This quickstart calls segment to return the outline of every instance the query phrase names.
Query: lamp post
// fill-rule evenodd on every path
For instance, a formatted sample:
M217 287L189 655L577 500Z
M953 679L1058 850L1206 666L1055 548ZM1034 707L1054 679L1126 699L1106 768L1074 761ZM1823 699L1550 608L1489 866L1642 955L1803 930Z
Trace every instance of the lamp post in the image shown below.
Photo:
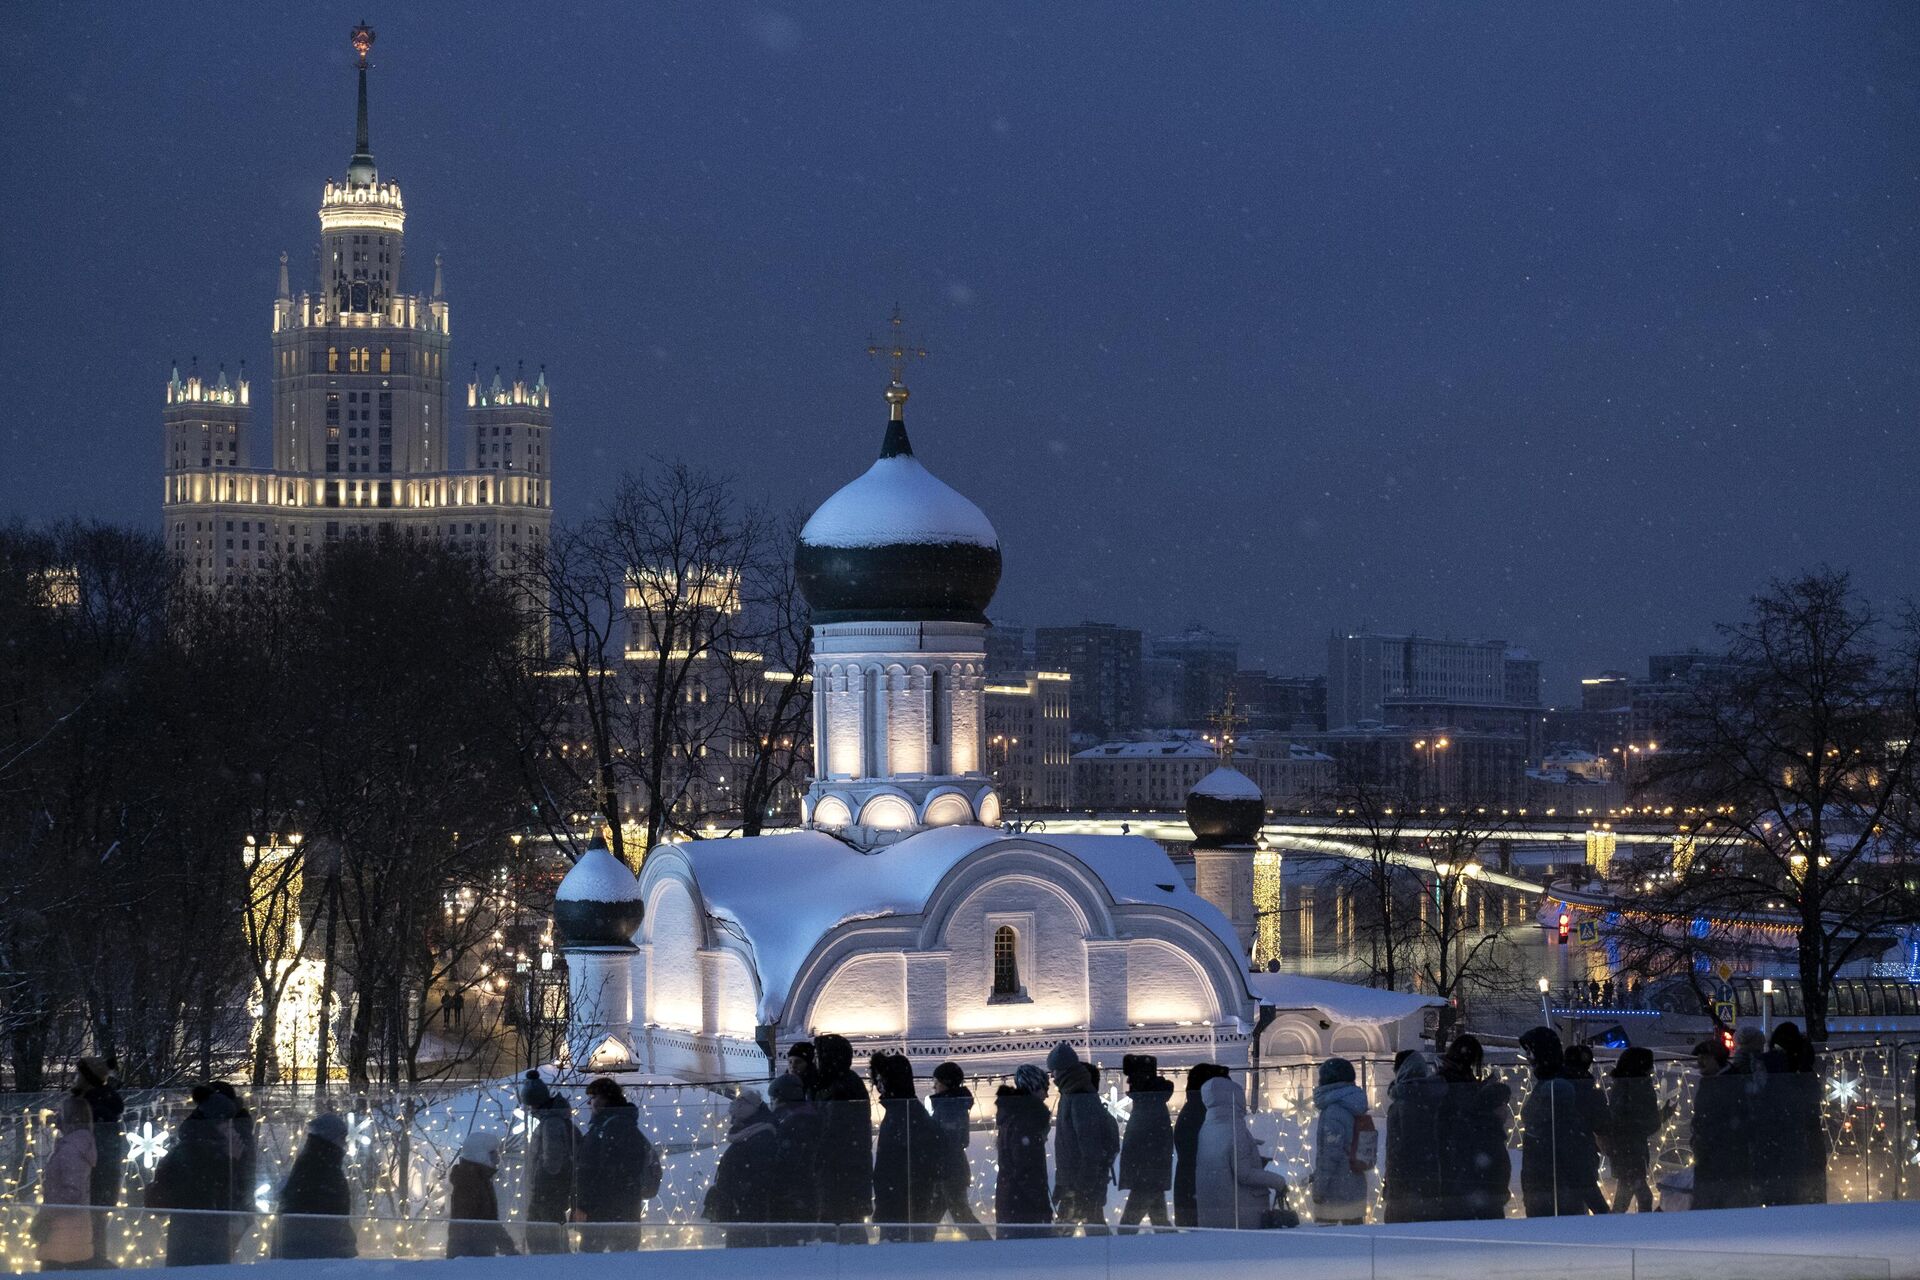
M1548 996L1550 988L1549 978L1542 976L1538 979L1537 986L1540 997L1543 1023L1547 1027L1551 1028L1553 1024L1549 1006Z
M1772 1003L1774 992L1774 981L1770 978L1763 978L1762 983L1763 1009L1763 1033L1770 1037L1772 1012Z

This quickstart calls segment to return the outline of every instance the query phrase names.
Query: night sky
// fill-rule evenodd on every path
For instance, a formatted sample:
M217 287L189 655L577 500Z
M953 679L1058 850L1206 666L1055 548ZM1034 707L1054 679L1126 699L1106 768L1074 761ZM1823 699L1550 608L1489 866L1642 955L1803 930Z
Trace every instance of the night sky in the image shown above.
M545 363L555 390L558 515L584 514L621 468L675 455L728 471L781 506L810 507L869 463L883 431L882 373L863 352L896 300L934 355L912 373L909 420L920 457L988 511L1007 551L997 616L1026 625L1100 617L1168 631L1196 621L1242 636L1245 665L1320 672L1329 629L1358 625L1515 639L1545 659L1550 696L1568 697L1578 675L1712 636L1769 575L1831 561L1885 602L1920 587L1920 259L1920 4L1367 4L1136 5L230 6L27 5L12 10L0 68L13 160L0 217L0 378L6 389L3 517L97 516L158 527L162 390L170 360L265 369L278 253L308 282L320 187L352 151L351 24L373 24L372 151L408 203L409 290L427 290L434 252L445 254L456 367Z

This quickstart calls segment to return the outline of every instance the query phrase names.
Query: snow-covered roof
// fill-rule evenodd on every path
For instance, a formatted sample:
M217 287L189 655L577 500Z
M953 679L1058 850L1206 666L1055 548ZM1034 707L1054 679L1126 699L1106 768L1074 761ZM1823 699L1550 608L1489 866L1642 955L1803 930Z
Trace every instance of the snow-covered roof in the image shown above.
M1254 782L1239 770L1223 765L1211 771L1192 788L1192 793L1220 799L1264 801L1263 794Z
M1278 1009L1315 1009L1328 1014L1332 1020L1363 1024L1384 1024L1397 1022L1431 1006L1443 1005L1445 1001L1439 998L1371 988L1333 980L1281 973L1252 973L1248 979L1249 988L1260 1004Z
M614 902L637 902L642 896L637 878L605 846L596 844L588 849L562 880L555 893L556 901Z
M1150 741L1130 741L1103 743L1074 754L1074 759L1128 758L1133 759L1158 758L1218 758L1215 750L1203 741L1191 739L1174 739Z
M814 512L801 531L800 541L816 546L851 547L960 543L992 548L998 546L998 536L989 521L975 504L932 474L911 453L877 459L868 470L833 494Z
M850 921L920 914L940 881L966 857L1000 842L1049 847L1077 860L1101 880L1115 903L1167 906L1198 919L1236 955L1241 945L1222 913L1188 889L1161 846L1142 836L1006 835L995 828L951 825L922 831L867 855L820 831L798 831L766 836L678 842L670 846L687 857L708 911L751 946L762 989L758 1016L763 1023L778 1021L802 964L832 928Z

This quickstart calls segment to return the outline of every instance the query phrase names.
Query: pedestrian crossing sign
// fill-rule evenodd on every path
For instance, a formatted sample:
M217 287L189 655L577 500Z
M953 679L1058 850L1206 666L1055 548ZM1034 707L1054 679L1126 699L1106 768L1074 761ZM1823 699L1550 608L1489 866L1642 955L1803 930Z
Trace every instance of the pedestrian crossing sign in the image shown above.
M1598 941L1598 922L1590 920L1584 920L1578 923L1578 938L1581 943L1594 943Z
M1731 1001L1718 1001L1715 1005L1715 1012L1717 1020L1726 1026L1731 1027L1735 1025L1737 1020L1735 1003Z

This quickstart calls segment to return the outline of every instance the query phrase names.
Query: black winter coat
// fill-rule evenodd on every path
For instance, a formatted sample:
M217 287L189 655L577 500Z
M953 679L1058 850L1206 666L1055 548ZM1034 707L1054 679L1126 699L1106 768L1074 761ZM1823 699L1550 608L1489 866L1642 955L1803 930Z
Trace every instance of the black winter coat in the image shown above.
M226 1124L209 1118L196 1110L180 1123L175 1144L160 1161L146 1191L147 1208L237 1211L244 1203L240 1174L240 1144ZM172 1215L168 1221L167 1266L226 1264L231 1261L236 1218L197 1214Z
M638 1110L631 1102L626 1102L594 1110L576 1154L577 1177L575 1204L587 1221L600 1223L639 1222L643 1211L642 1183L653 1147L638 1125Z
M1122 1141L1117 1184L1121 1189L1164 1194L1173 1184L1173 1125L1168 1104L1175 1088L1170 1080L1156 1076L1151 1081L1130 1087L1131 1111Z
M778 1107L774 1112L776 1152L775 1163L780 1172L775 1184L772 1208L774 1222L819 1222L819 1189L815 1178L822 1130L822 1119L819 1109L811 1101Z
M873 1217L877 1223L936 1223L948 1141L941 1128L916 1097L882 1099L883 1116L878 1132L873 1165Z
M824 1080L813 1096L821 1114L821 1131L817 1150L816 1181L818 1187L820 1220L829 1223L858 1223L872 1213L874 1190L874 1158L870 1098L864 1083L850 1070L843 1070Z
M1598 1185L1597 1150L1581 1093L1575 1081L1557 1077L1536 1081L1521 1109L1522 1137L1521 1187L1529 1216L1582 1215L1588 1211L1587 1193Z
M1000 1086L996 1098L996 1134L998 1165L995 1193L996 1220L1002 1224L1051 1223L1052 1207L1049 1191L1046 1147L1051 1118L1046 1102L1027 1091L1009 1086Z
M565 1223L574 1204L576 1169L581 1135L572 1122L570 1108L563 1103L536 1109L535 1126L528 1144L525 1167L528 1189L525 1215L528 1222Z
M1512 1090L1503 1081L1479 1079L1450 1065L1443 1066L1441 1077L1446 1087L1441 1124L1443 1144L1441 1214L1446 1219L1503 1219L1511 1185L1511 1159L1508 1143Z
M1746 1207L1758 1203L1755 1156L1762 1124L1767 1120L1760 1105L1766 1077L1735 1070L1727 1070L1697 1082L1691 1135L1694 1160L1693 1209Z
M776 1210L779 1184L789 1177L780 1165L778 1136L771 1116L763 1112L760 1118L730 1134L705 1200L704 1216L710 1223L763 1223L782 1220ZM767 1244L764 1230L749 1235L730 1231L727 1240L730 1245Z
M1175 1226L1197 1227L1198 1219L1195 1180L1195 1164L1198 1138L1206 1110L1198 1090L1185 1092L1183 1104L1172 1128L1172 1143L1175 1160L1172 1183Z
M498 1219L499 1213L494 1183L495 1170L461 1158L454 1163L449 1173L449 1221L446 1257L513 1255L520 1252Z
M1662 1119L1653 1078L1643 1076L1616 1076L1611 1078L1607 1102L1605 1145L1611 1174L1615 1180L1631 1183L1645 1181L1650 1173L1649 1143L1660 1131Z
M126 1145L121 1123L126 1105L119 1091L109 1085L95 1085L86 1090L85 1098L91 1108L97 1160L89 1178L90 1202L95 1205L115 1206L123 1180Z
M970 1090L962 1087L949 1093L931 1095L928 1106L944 1137L942 1176L950 1180L970 1181L970 1167L966 1156L973 1099Z
M1112 1164L1120 1149L1117 1124L1094 1088L1092 1077L1084 1063L1075 1062L1059 1075L1060 1095L1056 1115L1054 1146L1056 1196L1072 1194L1103 1204L1112 1176Z
M273 1257L283 1259L351 1258L357 1256L357 1240L349 1218L353 1201L344 1169L344 1149L320 1137L309 1135L280 1190Z
M1390 1100L1386 1118L1386 1147L1382 1186L1383 1216L1388 1223L1438 1220L1447 1210L1444 1196L1449 1189L1445 1165L1447 1145L1444 1110L1447 1088L1443 1080L1431 1075L1412 1079L1396 1079L1389 1089Z

